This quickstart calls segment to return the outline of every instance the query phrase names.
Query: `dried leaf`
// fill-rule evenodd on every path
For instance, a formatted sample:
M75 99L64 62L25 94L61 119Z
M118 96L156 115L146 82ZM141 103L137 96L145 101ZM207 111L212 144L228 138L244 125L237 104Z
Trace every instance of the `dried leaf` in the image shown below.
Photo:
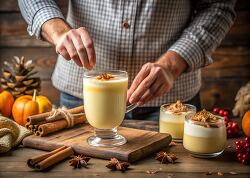
M149 174L155 174L159 172L159 170L147 170L146 173Z
M161 171L163 169L161 168L157 169L159 170L147 170L146 173L149 174L155 174Z
M233 175L237 175L239 173L232 171L230 171L229 174Z
M207 172L204 174L208 175L212 175L212 172Z
M220 176L223 176L224 174L224 173L219 171L219 172L216 173Z

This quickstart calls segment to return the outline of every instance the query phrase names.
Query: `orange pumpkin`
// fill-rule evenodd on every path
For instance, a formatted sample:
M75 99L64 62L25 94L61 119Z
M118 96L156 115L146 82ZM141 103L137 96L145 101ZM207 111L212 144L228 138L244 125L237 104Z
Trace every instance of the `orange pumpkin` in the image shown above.
M26 124L28 115L29 116L34 115L45 112L51 111L52 107L52 106L49 100L44 96L36 96L36 92L35 91L33 97L29 95L25 95L18 98L15 102L12 109L12 114L15 121L19 124L23 126Z
M250 110L248 110L244 115L243 119L242 120L242 129L246 136L250 137Z
M11 93L7 91L4 91L0 93L0 116L1 114L6 117L10 117L12 112L12 107L14 102L14 98Z
M37 103L38 101L39 107L39 114L42 113L48 112L52 110L52 105L48 98L44 96L37 96L36 99Z

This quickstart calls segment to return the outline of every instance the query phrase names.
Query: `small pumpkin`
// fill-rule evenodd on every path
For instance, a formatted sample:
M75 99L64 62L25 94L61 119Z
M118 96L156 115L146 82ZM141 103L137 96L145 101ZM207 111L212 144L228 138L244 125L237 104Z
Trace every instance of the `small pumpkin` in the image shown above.
M34 90L34 92L33 97L29 95L25 95L18 98L16 100L13 106L12 110L12 114L15 121L19 124L23 126L25 126L25 125L27 121L27 117L29 116L38 114L50 111L52 110L52 105L48 99L44 96L36 96L36 90Z
M12 107L14 102L14 98L12 94L10 92L6 91L2 91L0 94L0 115L2 115L6 117L10 117L12 112Z
M244 115L243 119L242 120L242 129L246 136L249 137L250 137L250 110L248 110Z
M52 110L52 105L48 98L44 96L37 96L36 99L37 103L38 101L39 107L39 114L42 113L48 112Z

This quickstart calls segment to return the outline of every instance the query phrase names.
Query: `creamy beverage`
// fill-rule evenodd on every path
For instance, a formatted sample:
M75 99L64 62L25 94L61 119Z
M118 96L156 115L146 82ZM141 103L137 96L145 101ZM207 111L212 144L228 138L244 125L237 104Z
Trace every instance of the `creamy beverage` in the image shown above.
M85 112L88 122L94 127L98 129L111 129L116 127L120 125L123 121L126 110L126 100L128 85L128 77L126 76L111 74L101 74L101 75L86 77L85 76L83 86Z
M189 115L186 117L184 129L184 137L183 142L184 148L191 152L192 156L205 157L213 157L218 155L223 152L226 142L226 129L223 118L216 116L211 113L204 110L201 111L194 115Z
M183 137L184 129L184 120L186 115L190 113L194 113L197 111L196 110L195 106L184 104L180 101L178 100L177 102L169 105L169 104L162 105L160 110L160 114L159 131L162 133L169 133L172 137L174 141L182 141Z

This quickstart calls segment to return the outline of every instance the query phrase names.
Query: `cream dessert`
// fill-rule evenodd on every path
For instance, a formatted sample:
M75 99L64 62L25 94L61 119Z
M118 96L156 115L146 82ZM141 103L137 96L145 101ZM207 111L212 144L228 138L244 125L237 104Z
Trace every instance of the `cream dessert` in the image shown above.
M120 125L123 121L126 109L126 97L128 86L128 78L125 74L124 76L120 75L106 74L107 73L94 76L86 77L84 78L83 87L84 100L85 112L88 122L94 127L98 129L111 129L116 127Z
M190 113L195 113L196 111L196 107L188 104L184 104L180 101L179 100L175 103L171 104L166 104L161 106L160 111L159 131L162 133L169 133L172 137L174 141L181 142L183 138L184 128L184 120L186 115Z
M218 155L222 153L225 147L226 141L226 129L225 125L224 120L222 117L216 116L209 112L205 110L203 110L195 114L191 114L186 116L184 130L184 135L183 142L184 148L191 152L192 155L198 157L213 157Z

